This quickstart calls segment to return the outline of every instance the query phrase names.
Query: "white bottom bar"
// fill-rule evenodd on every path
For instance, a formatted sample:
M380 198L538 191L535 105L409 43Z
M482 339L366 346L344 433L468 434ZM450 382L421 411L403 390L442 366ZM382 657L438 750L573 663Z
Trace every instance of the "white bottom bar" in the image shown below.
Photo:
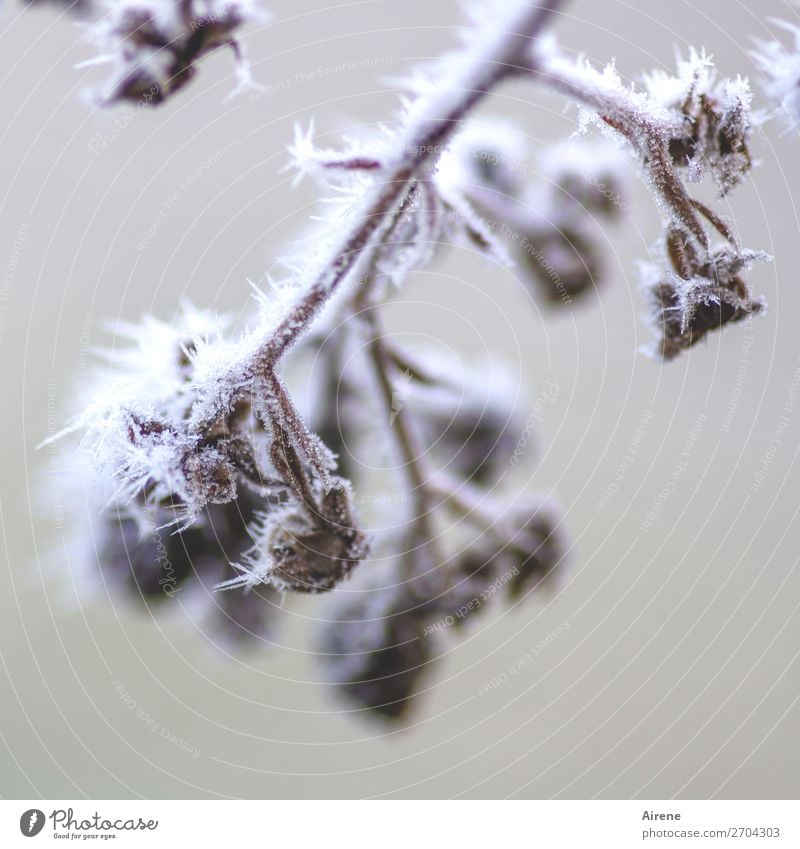
M800 847L800 804L793 801L476 801L280 801L76 801L0 801L0 846L36 846L36 842L129 845L161 847L223 845L228 849L250 846L303 847L345 845L354 849L409 849L415 847L447 846L456 849L511 847L556 848L659 846L710 847Z

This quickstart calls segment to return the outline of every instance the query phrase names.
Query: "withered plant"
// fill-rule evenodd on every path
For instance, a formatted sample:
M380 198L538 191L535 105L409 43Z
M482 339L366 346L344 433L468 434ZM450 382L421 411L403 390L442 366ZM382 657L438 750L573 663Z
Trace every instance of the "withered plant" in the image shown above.
M383 307L407 278L457 242L497 263L511 263L544 302L564 306L593 290L604 269L595 222L611 222L626 205L624 157L633 157L661 213L660 262L646 266L643 285L656 337L652 354L670 361L718 329L762 311L744 276L752 263L769 257L745 247L723 215L692 196L691 186L709 177L724 197L751 171L751 91L746 80L720 78L709 56L693 52L678 61L675 74L650 73L635 87L623 83L612 64L599 71L555 42L561 0L480 0L470 3L458 46L410 76L400 113L373 135L330 149L316 146L313 128L298 130L289 150L294 169L320 186L326 202L324 219L283 264L287 272L257 292L252 326L237 336L226 317L185 306L180 322L145 321L116 327L131 344L113 351L95 376L91 399L67 430L80 435L80 456L90 463L98 503L104 506L95 535L103 574L148 600L162 598L198 579L208 589L219 623L242 640L266 634L287 594L337 591L318 645L327 677L358 706L393 718L403 715L436 653L436 636L446 626L458 627L501 598L517 604L557 577L569 550L558 511L548 496L497 491L523 428L498 375L481 376L475 363L467 383L426 352L402 348L383 328ZM180 94L206 53L232 49L243 85L249 83L238 33L258 10L239 0L114 0L101 9L94 32L112 72L103 102L132 101L156 109ZM513 126L471 118L474 108L508 80L525 80L578 106L580 131L543 155L537 166ZM362 526L354 490L361 472L349 448L358 441L391 443L398 458L400 531L372 534ZM301 410L287 388L285 362L304 353L324 355L324 371ZM770 44L760 54L775 72L779 96L797 101L797 61L770 62Z

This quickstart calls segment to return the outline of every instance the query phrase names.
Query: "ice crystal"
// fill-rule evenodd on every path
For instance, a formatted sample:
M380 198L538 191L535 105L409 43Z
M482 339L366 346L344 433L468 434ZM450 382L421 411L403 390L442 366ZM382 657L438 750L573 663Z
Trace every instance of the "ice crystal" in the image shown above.
M344 183L358 177L361 172L379 171L382 166L381 155L385 154L384 145L371 139L360 143L345 136L341 139L342 149L318 148L314 142L314 124L313 119L305 129L300 125L296 125L293 143L289 146L290 162L287 167L295 171L294 186L307 176L323 187L328 187L337 183Z

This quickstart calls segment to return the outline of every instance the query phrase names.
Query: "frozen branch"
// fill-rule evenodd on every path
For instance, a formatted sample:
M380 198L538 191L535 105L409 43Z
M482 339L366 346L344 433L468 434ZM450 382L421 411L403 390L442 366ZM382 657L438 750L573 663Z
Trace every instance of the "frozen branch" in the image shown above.
M692 52L672 76L652 73L639 87L624 85L612 64L601 71L563 54L548 35L561 1L487 0L473 5L473 24L460 46L407 81L411 91L395 129L365 140L343 140L342 150L315 148L312 128L297 130L289 151L298 180L306 174L329 192L325 223L284 262L288 277L257 293L257 324L235 341L224 337L229 321L188 308L171 325L153 320L123 329L132 343L99 375L95 397L73 424L104 485L97 490L117 512L118 523L109 539L109 559L116 563L131 537L155 525L177 525L177 538L201 551L207 543L206 518L225 521L232 552L215 586L246 601L225 608L260 625L257 589L311 593L332 590L366 558L372 544L360 526L342 452L354 432L369 429L362 411L383 405L413 498L404 552L390 557L399 577L374 611L356 599L345 606L354 620L328 637L331 647L364 646L360 662L339 651L341 682L352 699L392 717L403 712L431 652L424 637L497 593L516 600L549 579L567 555L557 512L545 496L487 497L514 462L507 458L525 427L514 419L515 396L499 376L472 369L468 385L430 358L406 351L382 333L378 313L390 290L456 240L495 263L517 260L520 275L551 303L564 306L595 287L603 268L602 245L593 229L625 211L621 149L631 152L663 215L661 258L644 275L658 338L656 353L665 361L690 348L712 331L762 310L743 276L752 263L769 257L742 246L732 226L710 206L692 197L688 187L709 175L723 197L750 172L751 94L746 80L718 78L709 57ZM198 61L216 48L231 47L241 63L238 29L253 13L249 2L217 0L123 0L98 30L116 70L107 99L162 101L192 79ZM610 153L576 140L550 149L538 183L527 175L530 152L509 127L473 119L473 109L509 78L534 82L580 105L582 130L593 123L617 143ZM284 381L284 358L300 344L326 358L322 394L311 399L317 432L302 417ZM440 508L480 533L451 556L433 525ZM324 308L336 318L334 354L324 353ZM344 415L338 397L345 359L364 371L346 382ZM394 381L403 375L411 386L409 404L396 405ZM230 505L242 503L244 522L232 522ZM436 467L436 451L450 451L442 470ZM797 64L786 62L783 79Z

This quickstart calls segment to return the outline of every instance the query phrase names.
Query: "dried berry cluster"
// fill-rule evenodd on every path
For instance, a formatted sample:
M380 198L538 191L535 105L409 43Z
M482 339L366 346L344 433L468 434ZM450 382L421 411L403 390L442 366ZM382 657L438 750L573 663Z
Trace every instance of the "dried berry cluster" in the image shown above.
M568 552L557 514L542 496L519 496L499 487L523 427L516 417L514 398L496 372L462 381L428 354L401 349L381 327L381 307L414 270L429 263L455 241L499 263L511 263L546 301L565 303L594 287L603 262L597 227L627 209L624 157L636 164L661 209L666 234L658 250L663 260L645 274L662 359L671 359L715 330L761 310L742 274L762 253L744 249L723 217L690 196L687 185L709 173L724 195L750 172L750 93L745 80L718 80L709 58L692 54L674 76L650 75L639 89L624 85L612 65L601 72L540 37L561 3L499 2L476 4L462 44L412 77L403 111L381 136L350 141L342 151L315 147L312 128L297 133L290 153L299 178L307 175L329 194L325 222L284 261L286 275L258 294L258 320L237 339L226 320L189 307L171 324L153 320L117 329L131 340L98 372L92 400L72 424L95 471L94 494L109 506L100 556L104 569L147 598L164 586L165 558L175 587L215 580L218 611L243 634L263 634L278 594L329 592L355 573L335 599L320 649L330 677L357 705L395 718L404 712L435 652L434 637L499 598L515 603L552 576ZM233 34L252 13L239 3L126 1L115 5L100 31L110 44L116 74L108 100L135 99L155 88L154 103L180 89L193 76L197 60L220 45L239 49ZM572 140L536 162L516 130L470 120L471 109L510 76L525 76L579 104L581 130L597 125L611 142ZM366 533L356 512L352 486L362 475L349 446L391 444L406 501L393 533ZM308 395L308 416L301 415L282 375L288 353L298 362L308 353L326 363L324 376ZM377 561L392 563L391 575L380 583ZM444 534L443 517L458 517Z
M643 90L635 91L624 85L612 65L601 74L584 62L576 63L557 55L543 56L541 71L554 85L593 110L584 120L595 123L609 133L624 138L640 160L642 172L661 208L665 223L667 250L657 249L664 259L646 268L644 283L647 299L655 306L652 325L659 337L653 353L668 359L702 339L706 333L762 309L741 275L753 262L770 259L765 253L741 248L730 225L706 205L691 197L681 174L690 182L699 182L707 170L723 196L740 183L753 165L747 148L752 121L750 88L744 79L719 81L709 58L692 52L688 60L679 62L676 76L660 73L647 76ZM677 259L673 249L680 242L682 258ZM721 245L714 244L712 238L721 237Z
M506 517L503 533L489 532L444 564L449 581L437 593L426 578L402 582L397 576L413 574L431 575L436 569L436 559L429 547L406 553L393 566L397 567L381 585L375 582L354 586L334 608L333 616L319 636L319 654L324 657L327 679L344 693L353 705L394 719L404 715L422 689L422 681L438 655L437 640L450 628L458 630L497 599L515 602L531 592L541 590L566 555L562 533L557 529L558 516L547 501L527 500Z
M256 19L255 8L245 0L110 0L90 31L101 53L98 58L85 64L111 64L114 73L102 97L107 102L129 101L144 105L160 105L194 78L199 60L220 48L228 48L234 53L241 84L249 84L249 75L237 34L245 23ZM83 0L83 9L91 0Z

